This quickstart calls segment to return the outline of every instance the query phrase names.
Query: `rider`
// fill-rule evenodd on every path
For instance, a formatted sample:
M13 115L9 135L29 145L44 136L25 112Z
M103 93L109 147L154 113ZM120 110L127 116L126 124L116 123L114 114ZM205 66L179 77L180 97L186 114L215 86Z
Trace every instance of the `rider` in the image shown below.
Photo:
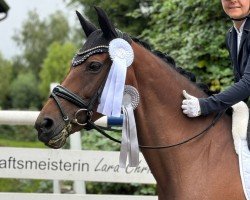
M197 98L189 94L185 91L182 92L186 100L183 100L182 105L183 113L190 117L196 117L200 115L206 115L213 112L218 112L224 110L237 103L241 101L247 101L250 95L250 17L249 13L250 7L250 0L221 0L222 5L225 12L230 18L233 23L233 27L228 31L226 39L227 45L234 70L235 82L233 85L226 90L218 94L211 96L207 98ZM250 148L250 130L247 135L248 145L249 150Z

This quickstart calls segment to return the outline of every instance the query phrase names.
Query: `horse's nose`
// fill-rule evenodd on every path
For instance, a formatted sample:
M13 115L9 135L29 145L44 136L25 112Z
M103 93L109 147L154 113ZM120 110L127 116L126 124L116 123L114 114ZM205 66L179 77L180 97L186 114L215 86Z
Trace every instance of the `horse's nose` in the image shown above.
M53 127L54 123L53 119L49 118L44 118L40 120L37 120L35 124L35 128L36 128L38 132L38 136L39 140L43 141L44 142L48 142L49 138L50 138L50 134Z
M53 125L54 124L52 119L48 118L45 118L41 124L42 127L48 130L50 130Z

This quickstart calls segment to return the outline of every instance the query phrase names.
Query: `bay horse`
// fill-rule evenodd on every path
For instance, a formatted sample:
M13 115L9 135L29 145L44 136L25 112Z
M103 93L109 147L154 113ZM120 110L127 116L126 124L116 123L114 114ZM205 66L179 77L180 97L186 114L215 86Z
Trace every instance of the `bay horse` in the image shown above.
M96 7L100 28L99 30L90 22L83 17L77 12L78 17L87 39L81 50L75 56L69 72L60 86L56 87L40 113L35 125L39 139L51 148L61 148L69 135L84 128L92 128L88 125L102 116L96 112L101 93L112 63L107 50L108 43L115 38L123 38L129 42L134 52L134 61L127 71L126 84L135 87L140 95L140 102L135 111L135 119L138 132L138 141L141 147L146 146L156 147L174 144L171 148L160 148L156 149L140 148L157 183L158 200L241 200L245 199L240 177L237 156L234 150L231 129L231 117L223 114L215 125L211 126L216 114L194 118L188 118L182 113L181 104L183 98L182 93L184 89L196 97L206 97L207 95L186 77L177 72L173 67L132 39L126 34L115 28L104 11ZM206 133L187 142L181 143L199 133L204 132L206 129Z

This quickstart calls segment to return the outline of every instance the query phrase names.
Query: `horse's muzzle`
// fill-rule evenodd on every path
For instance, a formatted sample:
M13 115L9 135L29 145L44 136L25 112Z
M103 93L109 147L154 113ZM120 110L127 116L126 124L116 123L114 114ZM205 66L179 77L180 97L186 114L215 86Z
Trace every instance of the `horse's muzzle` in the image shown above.
M38 139L44 143L48 147L57 149L62 147L66 142L67 137L70 135L72 127L70 123L68 125L60 126L56 128L54 126L54 122L52 119L48 118L40 119L38 118L35 124L35 127L38 132Z

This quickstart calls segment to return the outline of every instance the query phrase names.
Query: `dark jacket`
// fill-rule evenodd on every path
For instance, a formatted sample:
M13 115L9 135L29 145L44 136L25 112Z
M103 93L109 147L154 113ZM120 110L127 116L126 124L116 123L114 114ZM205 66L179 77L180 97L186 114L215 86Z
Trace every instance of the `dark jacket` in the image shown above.
M235 83L230 87L226 90L218 94L213 95L207 98L200 98L199 101L201 108L201 114L206 115L213 112L218 112L226 109L238 102L248 99L250 95L250 18L248 18L244 25L240 46L238 57L237 56L237 33L234 27L233 27L228 31L226 39L227 45L232 63L235 79Z

